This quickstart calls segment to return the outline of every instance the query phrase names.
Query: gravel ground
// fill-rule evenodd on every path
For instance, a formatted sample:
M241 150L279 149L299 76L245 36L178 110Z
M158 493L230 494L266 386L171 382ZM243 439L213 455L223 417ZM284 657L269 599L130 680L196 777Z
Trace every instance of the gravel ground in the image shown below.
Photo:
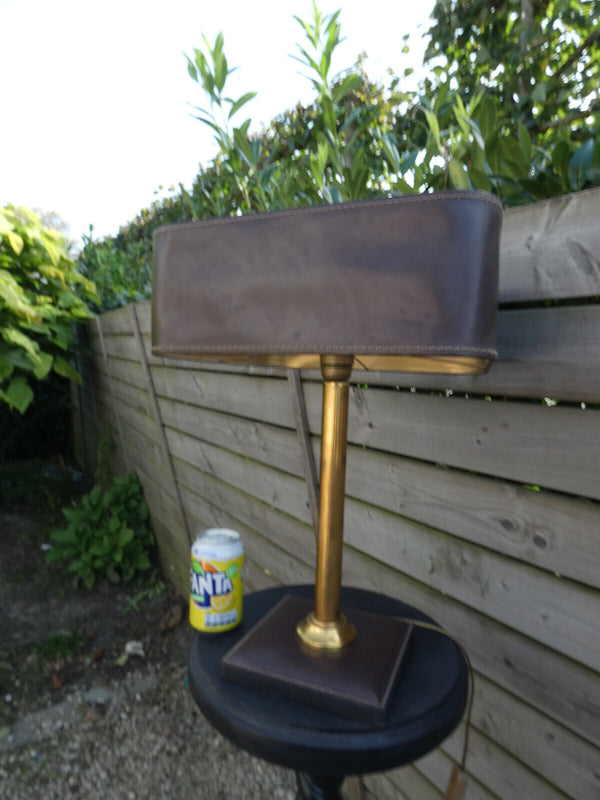
M101 798L107 800L170 799L198 797L204 800L251 800L268 797L274 800L293 800L295 796L295 776L291 771L278 768L250 756L231 745L206 722L191 699L184 667L175 666L160 672L151 667L130 673L126 681L73 693L58 704L31 714L15 723L0 742L0 799L5 800L29 800L33 797L54 800L69 798Z

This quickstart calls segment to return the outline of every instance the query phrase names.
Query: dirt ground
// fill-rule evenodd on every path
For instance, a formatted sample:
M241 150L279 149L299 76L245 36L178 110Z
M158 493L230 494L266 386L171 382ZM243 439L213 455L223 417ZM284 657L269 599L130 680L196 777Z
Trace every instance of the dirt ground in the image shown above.
M152 583L111 584L101 581L91 590L75 586L73 577L61 565L47 564L45 556L49 540L49 520L45 514L22 511L0 512L0 640L2 647L0 665L0 731L35 709L60 702L70 693L94 683L122 680L132 671L150 663L158 668L185 664L189 634L185 621L183 601L155 575ZM126 656L126 649L129 642L140 642L142 647L129 645L140 653ZM149 593L158 595L150 598L142 595L150 587Z
M7 502L0 485L0 800L87 798L123 800L199 797L205 800L272 797L279 800L294 800L296 779L292 772L266 764L238 750L210 727L193 703L187 683L187 651L191 635L184 600L162 582L158 569L142 582L127 585L99 582L90 590L78 586L62 566L45 562L50 530L63 520L58 509L49 511Z

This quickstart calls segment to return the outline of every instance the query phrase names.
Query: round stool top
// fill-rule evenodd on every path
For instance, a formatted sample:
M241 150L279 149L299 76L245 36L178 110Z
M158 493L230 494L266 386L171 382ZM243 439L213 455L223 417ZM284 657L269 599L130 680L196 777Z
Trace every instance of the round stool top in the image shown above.
M280 696L265 687L258 689L223 679L220 673L220 659L285 595L312 597L314 586L287 586L258 592L244 597L243 622L239 627L224 634L211 635L195 634L191 644L189 658L189 676L192 695L205 716L225 737L252 754L285 767L311 774L361 774L391 769L413 761L433 749L455 729L463 714L468 696L468 671L465 659L457 645L441 633L417 627L413 630L386 716L384 724L368 723ZM360 589L342 588L343 612L350 618L352 608L379 614L433 622L413 607L389 597Z

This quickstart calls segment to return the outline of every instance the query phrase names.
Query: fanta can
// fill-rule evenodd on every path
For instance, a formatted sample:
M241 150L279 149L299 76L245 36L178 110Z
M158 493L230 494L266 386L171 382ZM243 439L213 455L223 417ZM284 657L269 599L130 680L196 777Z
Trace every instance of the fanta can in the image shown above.
M207 633L220 633L236 627L242 621L242 570L244 558L243 546L239 534L234 530L215 528L199 533L191 549L190 592L190 624L198 630Z

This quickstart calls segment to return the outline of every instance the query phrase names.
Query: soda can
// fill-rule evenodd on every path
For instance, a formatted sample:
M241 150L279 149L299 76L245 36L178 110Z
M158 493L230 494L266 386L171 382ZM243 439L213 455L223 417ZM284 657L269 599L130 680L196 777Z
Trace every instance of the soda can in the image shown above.
M244 551L240 536L236 531L216 528L199 533L191 549L190 592L190 623L196 629L205 633L218 633L230 630L240 624L242 617L242 570L244 558Z

